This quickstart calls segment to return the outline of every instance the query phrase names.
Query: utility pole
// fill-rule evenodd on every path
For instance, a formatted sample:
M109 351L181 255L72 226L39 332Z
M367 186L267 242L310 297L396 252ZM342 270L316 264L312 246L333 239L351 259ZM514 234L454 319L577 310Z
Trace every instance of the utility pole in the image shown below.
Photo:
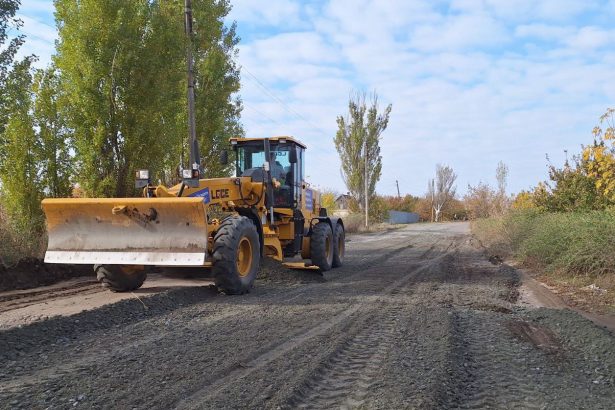
M399 186L398 180L396 180L396 184L397 188L398 198L401 198Z
M193 35L192 25L193 21L192 16L192 0L185 0L185 29L187 45L186 62L187 60L187 76L188 74L187 85L188 113L189 137L190 159L190 167L192 170L195 163L200 171L200 156L198 152L198 143L196 139L195 107L194 86L194 78L193 67L194 65L192 51L192 33Z
M431 222L434 222L434 199L435 185L435 181L433 178L431 181Z
M369 226L369 218L368 214L369 210L368 176L368 156L367 143L367 139L365 139L364 146L364 194L365 200L364 198L365 204L365 226L367 230Z

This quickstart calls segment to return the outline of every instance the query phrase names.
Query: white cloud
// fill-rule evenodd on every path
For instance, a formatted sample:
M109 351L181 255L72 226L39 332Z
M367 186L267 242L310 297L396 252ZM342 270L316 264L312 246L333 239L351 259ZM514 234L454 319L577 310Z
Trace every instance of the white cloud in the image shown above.
M249 0L234 0L232 3L231 18L245 23L262 26L288 26L300 23L300 3L290 0L268 0L266 3Z
M411 43L412 47L422 51L432 52L442 50L462 50L472 48L479 48L499 45L506 41L508 36L504 27L493 18L485 14L475 15L465 15L450 16L438 24L426 25L422 25L417 27L412 35Z
M615 41L615 30L606 30L596 27L583 27L573 36L569 39L568 44L572 47L579 50L595 49L607 46L612 46Z
M543 20L548 21L561 21L571 19L585 12L593 10L597 10L601 8L601 2L597 0L542 0L538 1L534 0L515 0L511 1L495 0L452 0L450 6L451 10L469 13L482 13L487 12L498 18L511 21Z
M525 25L520 25L515 28L515 36L522 38L534 38L549 41L560 41L571 35L576 31L573 27L544 24L529 24Z

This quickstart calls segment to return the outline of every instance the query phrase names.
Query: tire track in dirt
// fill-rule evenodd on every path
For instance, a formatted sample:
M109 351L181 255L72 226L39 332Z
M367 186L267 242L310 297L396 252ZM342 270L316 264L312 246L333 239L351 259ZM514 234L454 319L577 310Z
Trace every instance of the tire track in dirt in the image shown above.
M396 328L397 315L401 307L388 308L385 314L373 317L353 337L342 344L314 373L292 397L284 408L291 408L312 409L340 407L345 408L359 407L365 403L365 399L376 379L380 366L392 344L391 338Z
M218 378L213 382L205 385L177 404L174 408L181 409L189 409L202 407L209 397L215 396L225 389L229 383L234 383L263 368L275 360L285 356L300 346L317 337L327 334L331 329L344 323L361 323L364 327L367 322L367 318L372 318L378 311L382 316L382 324L389 323L388 314L382 313L381 306L387 306L387 297L399 293L419 272L428 267L430 260L425 264L420 264L390 284L382 284L383 288L378 292L379 296L375 300L367 301L355 301L331 319L307 330L298 335L293 335L288 339L280 344L270 347L239 368L232 369L224 376ZM405 245L394 249L386 254L372 260L369 267L376 266L412 247L412 245ZM372 341L364 340L364 343L375 343L380 346L379 340L388 340L386 330L380 330L381 337ZM366 265L362 265L366 267L352 277L373 275ZM358 392L358 401L364 394L365 390ZM387 344L383 344L382 348L385 352ZM388 332L395 328L392 323Z
M46 301L49 301L75 295L84 295L98 293L105 291L98 282L90 281L86 282L81 282L58 288L53 288L42 290L36 290L28 292L12 292L8 294L0 296L0 313L6 312L29 306Z
M7 392L16 391L24 386L37 384L43 381L47 382L64 377L65 374L69 374L94 365L111 360L116 356L129 355L133 351L146 348L150 346L158 346L166 336L165 332L150 334L146 337L140 336L133 338L128 335L123 335L124 343L110 346L114 347L105 353L100 351L94 346L72 357L70 362L56 364L50 368L48 362L45 367L34 369L24 375L15 377L9 382L2 383L0 391ZM243 315L245 311L251 309L252 300L248 298L226 298L221 302L216 301L212 303L227 304L232 311L225 311L203 319L203 323L211 325ZM268 298L274 298L276 303L281 304L287 303L306 292L306 287L300 287L292 290L285 289L281 292L275 292ZM372 258L370 262L362 266L376 266L409 248L412 245L392 246L388 252L376 258ZM371 273L366 270L358 270L354 269L343 279L348 280L364 277ZM260 350L256 354L264 354L279 348L279 341ZM50 294L51 290L36 292L42 298L55 296ZM73 286L62 289L76 293L80 291L79 286ZM288 336L292 338L301 338L305 331L300 331ZM104 291L97 282L87 286L94 286L97 292ZM224 369L222 374L229 373L235 365L231 364L228 369ZM66 296L66 294L56 295L57 298ZM150 296L156 298L164 294ZM354 309L350 314L355 313ZM382 284L383 288L387 284Z
M455 245L451 243L443 250L438 251L437 246L440 241L436 241L419 258L424 259L429 255L438 254L418 268L413 270L404 277L404 285L389 289L387 299L382 298L380 306L376 307L371 311L372 315L363 319L363 323L358 327L350 338L345 341L305 380L300 388L288 399L283 408L319 409L326 408L357 408L365 405L367 397L373 385L377 380L383 362L392 345L397 326L398 318L404 308L404 301L394 297L402 293L405 299L410 297L414 290L415 282L426 276L434 267L439 266Z
M451 322L451 344L448 362L452 364L453 371L445 376L442 386L450 386L450 391L441 390L438 395L440 407L469 409L502 408L544 409L548 405L541 387L541 380L533 376L537 373L531 370L544 368L549 358L539 355L528 349L520 349L520 344L515 341L497 313L454 310Z

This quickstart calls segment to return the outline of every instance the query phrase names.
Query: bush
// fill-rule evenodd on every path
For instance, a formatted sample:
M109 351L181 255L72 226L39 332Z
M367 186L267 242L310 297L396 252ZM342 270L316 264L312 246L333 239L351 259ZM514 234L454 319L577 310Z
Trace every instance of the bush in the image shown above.
M351 213L343 218L344 226L346 233L356 233L362 230L364 226L364 215L355 213Z
M520 210L511 212L504 217L479 220L473 223L473 230L477 237L487 248L489 252L502 258L513 257L525 266L542 269L553 272L557 271L579 275L594 275L615 274L615 214L614 210L565 213L542 213L536 210Z
M46 246L46 235L41 235L40 230L40 221L34 221L31 225L11 223L5 211L0 206L0 264L7 268L16 265L20 260L30 258L41 258Z

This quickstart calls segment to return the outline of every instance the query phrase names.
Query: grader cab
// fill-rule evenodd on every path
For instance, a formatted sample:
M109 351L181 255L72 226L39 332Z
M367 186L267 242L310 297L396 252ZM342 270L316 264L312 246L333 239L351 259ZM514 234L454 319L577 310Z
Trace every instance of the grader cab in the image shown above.
M113 291L129 291L140 288L152 266L177 267L202 267L210 270L217 286L227 294L242 294L250 291L259 270L262 257L270 257L278 261L299 256L305 261L286 262L287 266L294 268L317 268L324 272L343 263L345 234L342 220L328 215L321 205L319 192L311 189L304 179L305 146L290 136L258 139L232 138L230 142L236 158L236 177L201 179L198 164L182 172L182 182L172 187L152 186L147 170L136 171L136 186L144 190L141 198L46 199L41 203L46 216L49 239L45 263L92 264L100 283ZM227 162L228 155L225 151L221 157Z

